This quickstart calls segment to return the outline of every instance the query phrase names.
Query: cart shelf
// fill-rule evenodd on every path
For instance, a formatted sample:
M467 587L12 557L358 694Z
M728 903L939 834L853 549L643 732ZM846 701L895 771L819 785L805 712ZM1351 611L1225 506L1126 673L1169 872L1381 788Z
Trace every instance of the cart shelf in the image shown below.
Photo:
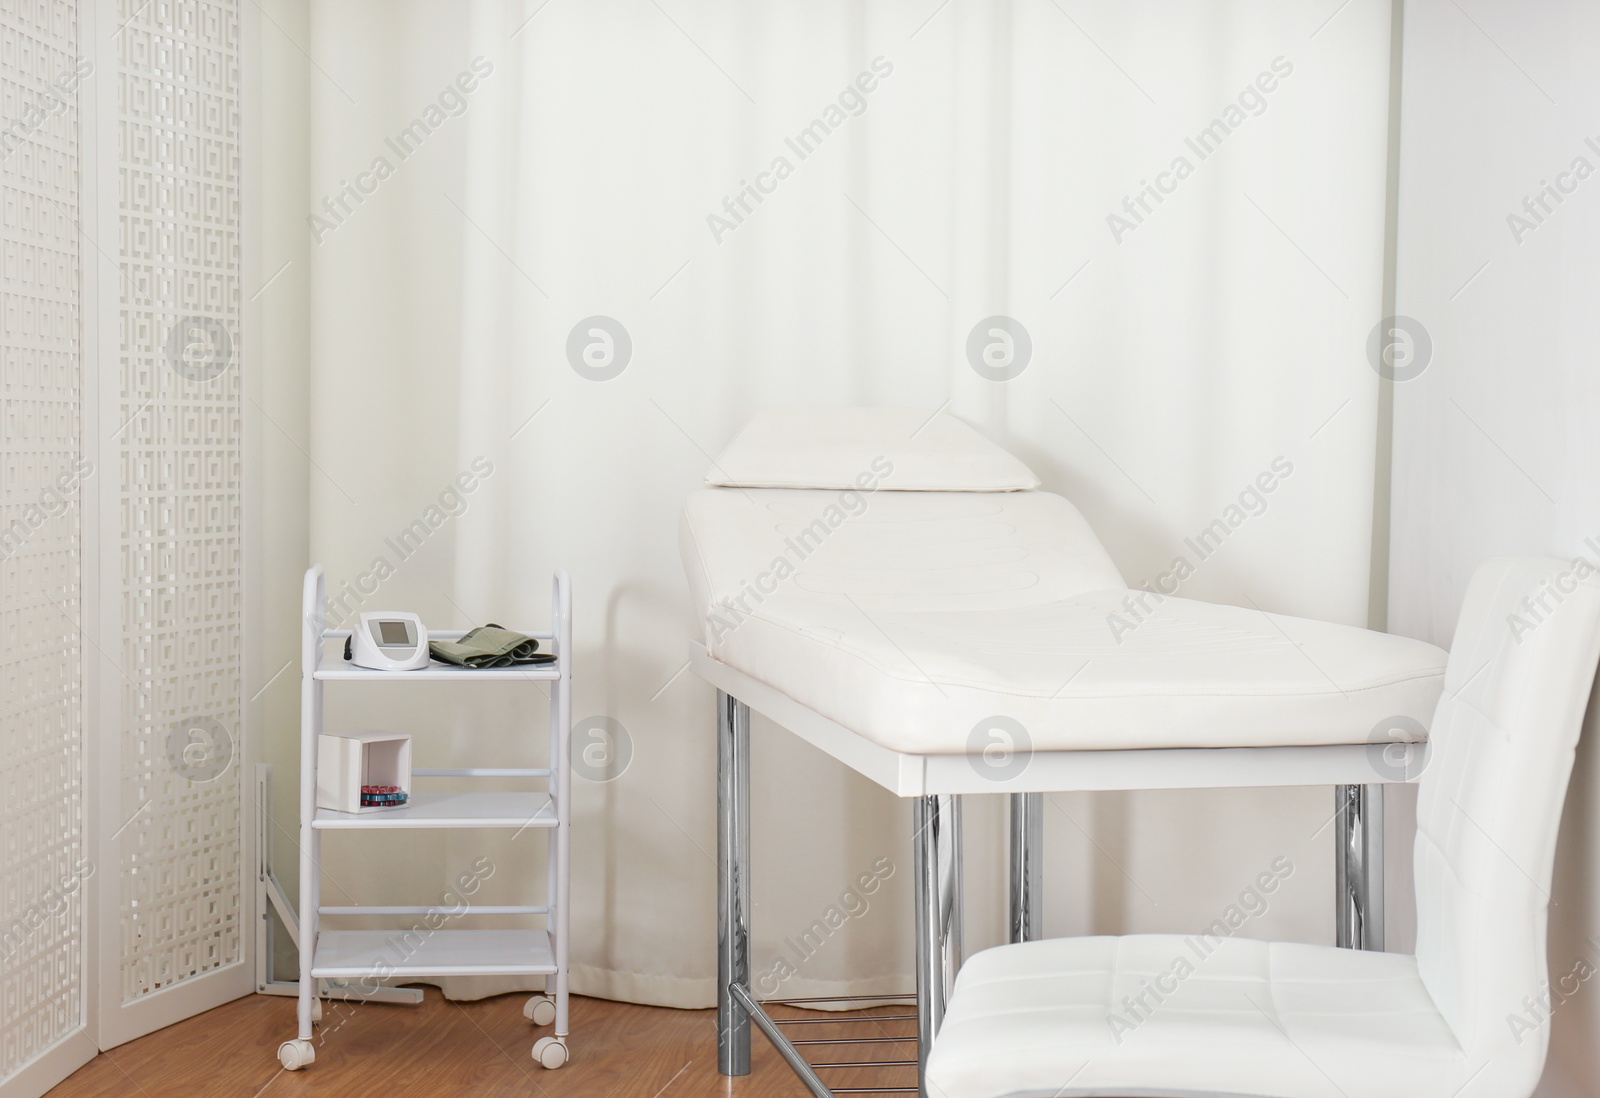
M312 965L312 978L369 980L376 973L394 977L489 975L553 975L558 971L547 933L543 930L453 929L415 931L404 929L320 931Z
M387 683L432 681L487 682L557 681L563 676L559 663L476 669L457 666L436 661L425 667L409 671L388 671L349 666L319 667L313 677L319 681L379 681Z
M405 807L358 814L318 808L312 826L319 829L494 828L554 828L559 822L551 797L544 793L514 792L413 792Z

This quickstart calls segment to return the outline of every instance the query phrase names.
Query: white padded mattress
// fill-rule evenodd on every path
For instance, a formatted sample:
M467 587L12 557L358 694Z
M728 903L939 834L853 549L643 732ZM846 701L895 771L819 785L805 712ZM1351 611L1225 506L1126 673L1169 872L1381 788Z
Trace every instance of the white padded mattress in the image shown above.
M1000 715L1021 723L1034 750L1313 745L1422 738L1396 716L1428 724L1442 687L1445 652L1426 643L1356 628L1129 590L1085 520L1066 499L1046 492L902 492L716 488L697 491L685 503L680 544L709 654L884 747L915 754L961 754L986 744L987 722Z

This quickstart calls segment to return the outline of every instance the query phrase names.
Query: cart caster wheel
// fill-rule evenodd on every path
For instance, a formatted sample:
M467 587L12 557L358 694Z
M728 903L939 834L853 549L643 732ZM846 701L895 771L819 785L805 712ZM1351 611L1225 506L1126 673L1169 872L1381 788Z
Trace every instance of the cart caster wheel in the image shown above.
M568 1052L563 1039L548 1036L540 1039L533 1045L532 1055L544 1068L552 1070L559 1068L567 1062Z
M315 1059L315 1048L311 1042L299 1039L282 1043L278 1050L278 1057L284 1070L295 1071L312 1064Z
M556 1017L556 1005L551 997L544 995L537 995L528 999L524 1005L523 1012L526 1019L539 1026L547 1026L554 1022Z
M323 1004L321 999L313 999L311 1014L313 1024L320 1024L323 1018Z

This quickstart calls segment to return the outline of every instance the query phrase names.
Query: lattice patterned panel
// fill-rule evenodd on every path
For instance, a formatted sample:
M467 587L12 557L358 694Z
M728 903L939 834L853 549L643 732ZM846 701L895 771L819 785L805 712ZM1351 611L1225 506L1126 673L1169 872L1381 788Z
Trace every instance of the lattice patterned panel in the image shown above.
M237 961L241 950L241 786L236 759L241 708L241 387L237 356L239 321L239 14L237 0L120 0L118 47L119 198L121 281L120 467L122 510L122 814L131 821L122 835L122 994L125 1003Z
M0 392L0 776L0 1080L11 1075L84 1021L82 970L85 933L81 879L88 874L83 824L85 786L79 641L79 504L87 468L80 466L79 264L78 235L77 5L69 0L5 0L0 10Z

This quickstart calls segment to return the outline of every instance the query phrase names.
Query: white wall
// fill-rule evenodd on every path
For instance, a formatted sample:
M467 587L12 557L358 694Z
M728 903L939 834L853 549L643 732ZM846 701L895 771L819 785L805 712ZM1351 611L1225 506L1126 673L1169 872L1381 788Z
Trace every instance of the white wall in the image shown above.
M1405 11L1397 311L1418 320L1432 339L1432 355L1421 375L1396 385L1390 623L1394 631L1447 644L1470 572L1486 556L1541 552L1600 564L1600 262L1600 71L1592 61L1600 38L1600 8L1577 0L1543 2L1408 0ZM1594 859L1600 829L1600 760L1591 713L1558 851L1549 955L1552 977L1566 976L1580 958L1600 965L1600 952L1586 940L1600 929L1600 879ZM1600 991L1588 982L1554 1016L1552 1057L1541 1093L1552 1098L1600 1093ZM1522 205L1547 183L1573 189L1546 210ZM1409 911L1397 895L1398 946L1410 941ZM1581 158L1586 179L1564 177Z

